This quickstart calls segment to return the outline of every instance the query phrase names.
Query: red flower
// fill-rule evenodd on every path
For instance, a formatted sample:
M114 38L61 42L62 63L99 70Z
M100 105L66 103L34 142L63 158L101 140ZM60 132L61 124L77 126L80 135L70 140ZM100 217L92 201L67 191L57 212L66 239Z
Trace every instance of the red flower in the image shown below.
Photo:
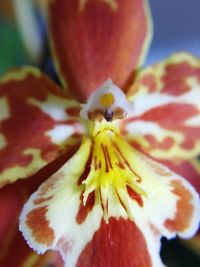
M199 171L196 158L199 153L200 141L200 61L187 53L175 54L167 60L142 71L136 75L136 71L141 63L148 46L150 38L149 16L146 2L139 0L81 0L72 1L54 0L49 3L49 20L52 52L64 88L63 92L51 81L37 69L29 67L9 72L2 80L0 86L0 119L1 123L0 142L0 186L18 181L1 189L0 199L1 211L0 239L3 248L0 259L2 266L45 266L50 263L59 266L63 265L58 253L49 253L39 256L30 250L16 230L17 220L24 202L31 193L38 189L27 201L20 217L20 228L28 244L40 254L50 249L58 250L61 254L66 266L109 266L138 267L163 266L159 254L161 235L172 239L176 234L184 238L190 238L198 228L199 219L199 198L195 190L182 176L186 178L199 191ZM127 99L117 86L129 90ZM68 94L73 94L80 102L88 102L82 106ZM116 85L109 81L102 83L110 77ZM19 255L16 245L21 249ZM33 176L26 180L21 179Z

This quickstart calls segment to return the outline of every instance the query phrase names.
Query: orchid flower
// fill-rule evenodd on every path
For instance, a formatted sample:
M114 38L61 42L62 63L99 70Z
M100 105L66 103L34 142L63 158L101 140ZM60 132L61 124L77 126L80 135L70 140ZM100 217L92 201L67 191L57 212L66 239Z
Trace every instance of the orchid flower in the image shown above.
M0 119L1 123L0 142L0 183L2 187L0 195L1 217L0 228L1 232L0 241L5 243L1 258L2 266L46 266L50 264L69 267L76 266L87 267L91 266L154 267L164 266L159 256L161 236L171 239L177 235L183 238L191 238L198 229L200 214L199 196L197 192L200 188L197 158L200 146L200 60L187 53L175 54L162 62L143 70L139 70L146 53L151 37L151 23L147 2L140 0L55 0L49 2L49 29L52 52L63 90L36 68L28 67L11 71L4 76L0 85ZM27 243L23 239L13 226L16 222L25 201L20 217L20 229ZM28 250L28 245L36 252L44 255L40 256ZM16 249L16 245L20 247L20 256ZM56 253L49 250L58 251L62 258Z

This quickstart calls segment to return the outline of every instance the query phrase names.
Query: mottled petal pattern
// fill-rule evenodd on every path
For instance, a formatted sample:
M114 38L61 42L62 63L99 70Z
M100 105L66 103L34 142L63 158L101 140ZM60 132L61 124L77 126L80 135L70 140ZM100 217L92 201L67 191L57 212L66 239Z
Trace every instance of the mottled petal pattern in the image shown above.
M147 2L142 0L74 0L56 1L50 1L49 15L51 46L57 69L64 88L68 88L73 95L81 101L86 100L89 95L102 83L110 77L119 86L124 89L133 81L133 73L142 62L146 53L151 37L151 25L149 12Z
M139 147L146 153L159 160L171 160L179 162L181 160L187 161L195 158L200 152L200 61L189 54L183 53L173 55L165 61L148 68L141 72L131 90L129 98L133 104L134 108L133 112L127 119L123 121L121 127L124 134L132 145Z
M79 105L68 97L47 77L38 70L31 67L11 71L4 76L0 83L0 186L13 182L20 178L24 178L31 175L65 151L66 152L73 145L78 142L82 130L77 116L79 113Z
M95 203L92 198L83 208L81 205L83 186L80 182L84 175L86 163L90 154L91 142L87 139L83 144L77 153L57 172L44 183L40 187L31 197L24 207L20 220L20 229L23 233L25 238L30 246L35 249L38 253L44 253L46 250L51 249L59 250L66 263L66 266L75 266L77 259L81 252L92 237L95 231L99 228L102 216L101 204Z
M15 183L15 184L7 186L0 190L0 248L0 266L7 267L13 266L18 267L45 267L49 264L56 264L53 266L59 267L63 267L63 263L58 253L48 252L41 256L36 253L28 247L20 232L19 231L18 226L19 216L22 206L31 190L30 190L29 186L19 183Z
M131 147L127 142L119 138L117 134L113 137L109 131L101 133L108 136L98 136L92 140L85 139L76 154L58 171L44 183L40 187L30 198L25 205L20 218L20 229L29 245L39 253L43 253L49 249L55 249L60 251L67 267L78 266L90 266L91 262L98 266L110 266L120 258L120 262L128 264L127 256L135 249L135 235L139 248L146 254L142 262L141 255L133 260L130 266L139 267L143 266L148 267L152 266L156 267L163 266L159 255L161 235L171 239L177 234L184 238L189 238L194 234L198 227L200 211L199 197L191 185L181 177L162 165L150 159ZM115 248L108 254L108 246L124 238L117 237L113 227L119 230L119 235L124 235L124 226L130 234L125 236L129 246L123 246L124 251L119 254L119 247ZM100 249L103 260L99 261L100 252L94 253L93 247ZM109 241L104 241L103 236L109 236ZM108 145L109 138L113 142L113 146ZM102 147L99 143L107 138ZM114 141L118 141L115 148ZM99 156L95 153L99 149ZM127 172L130 176L126 177Z

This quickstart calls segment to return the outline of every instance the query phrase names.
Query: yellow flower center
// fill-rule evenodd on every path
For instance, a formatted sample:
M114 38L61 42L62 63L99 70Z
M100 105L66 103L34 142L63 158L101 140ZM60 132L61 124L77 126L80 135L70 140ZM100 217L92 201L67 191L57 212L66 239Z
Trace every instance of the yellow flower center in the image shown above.
M100 102L104 108L109 108L113 103L114 105L114 98L113 94L109 93L102 95L100 99Z
M118 209L122 213L118 214L120 216L125 213L129 218L133 218L129 205L130 199L137 201L139 205L142 205L142 200L141 196L146 196L145 192L140 188L141 178L134 170L132 163L134 160L134 152L128 143L121 138L118 128L112 123L104 121L105 122L94 122L91 128L92 154L90 166L90 171L88 177L82 182L85 186L83 197L83 204L85 205L90 193L95 192L96 198L98 198L101 203L104 215L104 219L108 222L109 217L115 215L113 212Z
M89 196L95 193L95 203L101 205L105 221L108 221L109 217L123 217L133 219L132 208L131 203L136 202L141 206L143 205L143 197L147 195L142 189L141 182L141 178L135 170L134 171L135 165L134 160L136 151L121 137L117 124L119 120L124 119L132 109L131 105L127 100L125 94L109 79L96 90L92 93L87 102L83 106L80 114L82 118L89 120L91 128L90 133L89 142L92 146L88 164L90 167L89 173L82 183L84 185L83 200L83 205L87 205L87 201L89 202Z

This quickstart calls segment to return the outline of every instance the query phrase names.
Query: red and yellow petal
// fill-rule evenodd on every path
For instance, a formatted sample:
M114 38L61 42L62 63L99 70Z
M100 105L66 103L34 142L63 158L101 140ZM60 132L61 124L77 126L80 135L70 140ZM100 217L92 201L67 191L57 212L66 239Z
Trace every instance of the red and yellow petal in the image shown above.
M141 72L131 89L130 98L134 106L133 111L129 118L122 122L122 131L132 144L140 148L146 153L159 160L187 161L195 158L200 152L200 60L187 53L181 53L173 55L165 61L152 66Z
M105 130L104 136L98 136L92 140L86 138L75 155L60 169L44 183L40 187L30 198L24 206L20 219L20 229L29 245L39 253L43 253L50 249L59 250L67 266L88 266L92 263L96 266L111 266L114 261L127 264L131 261L127 257L132 253L133 260L130 266L139 267L144 266L148 267L152 266L156 267L163 266L159 256L161 235L172 239L176 234L184 238L189 238L197 231L200 215L200 205L198 195L189 183L166 167L154 161L135 150L127 143L117 135L113 136ZM121 252L116 244L120 239L124 248ZM111 147L108 142L109 138L113 145ZM138 248L135 250L136 240ZM124 247L124 243L129 244ZM125 235L126 230L129 234ZM108 252L111 247L112 251Z
M49 15L51 46L57 69L59 73L64 88L69 88L70 92L80 100L85 101L90 94L101 84L110 77L119 86L125 89L133 79L133 73L142 62L148 48L151 37L151 25L149 12L147 2L142 0L76 0L72 1L68 0L64 1L59 0L50 2Z
M100 202L95 204L92 197L84 207L82 204L82 198L83 186L80 182L87 172L85 168L91 149L91 142L87 139L74 156L58 171L39 187L39 189L33 194L25 205L20 218L20 230L22 231L25 238L30 246L39 253L44 253L46 250L51 249L59 250L67 266L74 266L81 252L92 237L95 232L99 227L102 216L102 212Z
M4 76L0 83L0 187L7 183L11 183L17 180L31 175L64 152L71 148L79 139L82 130L77 117L79 110L79 105L74 101L69 98L63 93L59 89L49 78L36 69L31 67L11 71Z
M19 214L24 203L27 198L28 194L31 190L31 186L24 185L21 183L15 183L17 184L7 186L0 190L0 248L0 266L7 267L13 266L18 267L45 267L49 264L55 264L56 267L62 267L63 263L59 255L55 253L49 252L41 256L31 250L26 243L18 229Z

